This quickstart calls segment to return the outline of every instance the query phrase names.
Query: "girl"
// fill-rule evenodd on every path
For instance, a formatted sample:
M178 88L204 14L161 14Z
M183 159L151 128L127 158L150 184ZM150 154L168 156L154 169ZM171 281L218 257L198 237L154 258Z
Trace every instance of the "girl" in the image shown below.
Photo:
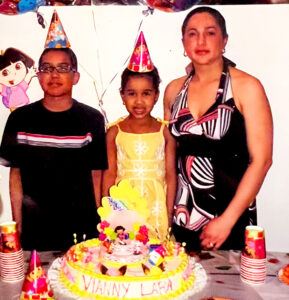
M122 76L120 93L124 104L129 114L127 117L121 119L113 126L108 129L107 134L107 147L109 162L109 168L104 172L103 185L103 194L108 196L109 188L123 179L129 179L132 185L138 188L142 196L148 201L148 205L151 209L151 214L148 221L149 225L154 229L159 238L164 239L171 223L176 186L175 161L175 142L164 123L151 116L151 112L159 96L159 86L160 80L158 72L155 67L152 71L143 73L134 72L128 69L125 69Z
M34 62L31 58L19 50L14 48L7 48L3 55L0 55L0 94L2 97L2 101L4 105L12 111L13 110L18 107L25 105L29 103L29 99L26 93L26 91L33 76L37 76L33 67Z

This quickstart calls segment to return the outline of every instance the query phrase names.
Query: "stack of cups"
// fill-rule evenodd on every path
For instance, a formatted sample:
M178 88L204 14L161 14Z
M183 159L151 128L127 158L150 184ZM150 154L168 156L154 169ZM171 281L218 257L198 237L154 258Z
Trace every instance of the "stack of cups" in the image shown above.
M245 282L251 284L261 284L265 282L266 276L266 257L265 240L264 229L258 226L247 226L245 232L245 248L242 252L241 256L240 271L241 279Z
M16 227L16 222L6 222L0 224L0 275L1 280L7 282L14 282L19 281L24 279L24 256L23 251L21 247L18 233Z

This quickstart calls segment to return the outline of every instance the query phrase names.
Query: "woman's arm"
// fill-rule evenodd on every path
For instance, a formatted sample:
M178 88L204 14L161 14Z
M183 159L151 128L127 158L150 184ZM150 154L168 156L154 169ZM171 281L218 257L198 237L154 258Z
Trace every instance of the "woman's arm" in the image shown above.
M165 148L165 168L166 174L165 172L167 190L166 191L166 199L168 218L169 224L169 228L172 224L173 214L175 197L176 193L177 178L176 175L176 143L174 139L171 135L167 127L164 128Z
M232 79L235 103L244 117L246 130L248 150L250 157L250 163L240 182L235 194L233 198L223 214L209 222L201 234L202 244L205 247L211 243L215 244L215 248L219 248L226 239L230 233L232 228L245 210L255 198L261 187L265 177L272 163L273 133L273 125L270 107L262 84L255 78L238 70L232 71Z
M10 172L9 185L10 193L10 197L12 212L13 219L17 224L17 228L19 232L20 235L22 231L22 211L23 193L21 177L20 169L11 167Z
M117 175L117 151L116 147L115 140L118 130L117 126L112 126L112 127L108 129L106 136L107 153L108 159L108 169L103 172L102 191L102 195L104 196L108 196L109 194L109 189L113 184L114 186Z

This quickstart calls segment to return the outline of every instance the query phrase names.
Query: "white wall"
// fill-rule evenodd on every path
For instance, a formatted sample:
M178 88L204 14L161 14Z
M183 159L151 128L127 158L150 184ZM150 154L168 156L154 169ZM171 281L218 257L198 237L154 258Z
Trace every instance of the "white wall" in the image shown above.
M139 27L141 23L153 62L158 67L162 79L161 90L163 91L167 83L174 78L183 75L185 66L188 62L183 56L180 27L187 12L167 13L155 10L152 15L144 16L142 12L146 6L112 6L64 7L56 7L58 13L72 46L79 58L81 79L74 91L74 96L83 102L98 108L98 96L104 93L103 102L109 121L112 121L125 113L118 91L120 83L119 76L126 65L126 60L132 52ZM226 56L236 62L238 67L257 77L262 81L271 104L274 120L275 135L274 144L274 163L258 196L258 223L266 229L267 250L289 251L289 207L288 203L289 193L289 179L288 170L289 162L288 89L289 51L289 5L226 5L214 7L220 10L226 18L229 35L229 40L226 50ZM22 50L37 61L43 49L49 24L54 7L41 7L40 11L44 17L47 26L44 30L37 22L36 14L31 12L15 16L0 15L0 50L12 46ZM0 221L9 220L11 216L8 192L8 170L0 166L0 189L2 200L0 207ZM36 100L42 96L37 80L33 78L28 93L31 99ZM0 103L0 139L9 111ZM162 96L153 111L155 116L162 116Z

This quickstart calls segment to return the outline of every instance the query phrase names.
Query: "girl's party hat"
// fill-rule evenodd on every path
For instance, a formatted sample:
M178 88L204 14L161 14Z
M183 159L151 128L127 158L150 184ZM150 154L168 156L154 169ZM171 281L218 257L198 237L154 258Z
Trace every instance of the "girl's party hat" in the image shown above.
M145 39L143 32L141 31L140 33L133 52L131 57L127 68L132 71L137 72L143 73L144 72L149 72L153 70L154 66L151 60L148 48Z
M46 40L45 44L45 48L70 48L70 44L67 37L61 22L57 13L56 10L54 10L51 21Z

